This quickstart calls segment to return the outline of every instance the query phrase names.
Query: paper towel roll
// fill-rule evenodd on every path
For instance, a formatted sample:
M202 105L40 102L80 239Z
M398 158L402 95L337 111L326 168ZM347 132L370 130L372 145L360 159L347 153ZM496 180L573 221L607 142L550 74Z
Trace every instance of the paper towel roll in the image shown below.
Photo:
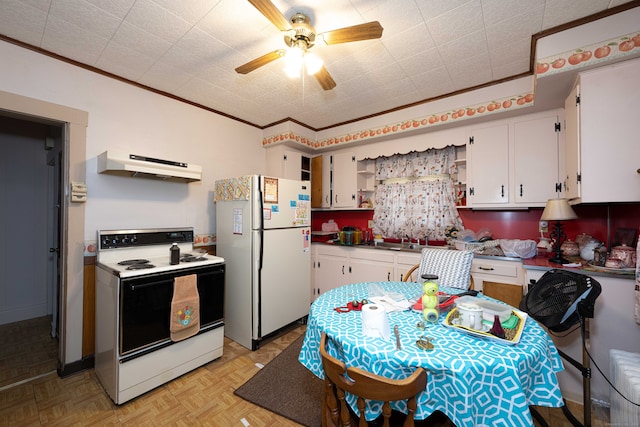
M387 313L383 306L376 304L365 304L362 309L362 331L365 336L381 338L388 340L390 337L390 328Z

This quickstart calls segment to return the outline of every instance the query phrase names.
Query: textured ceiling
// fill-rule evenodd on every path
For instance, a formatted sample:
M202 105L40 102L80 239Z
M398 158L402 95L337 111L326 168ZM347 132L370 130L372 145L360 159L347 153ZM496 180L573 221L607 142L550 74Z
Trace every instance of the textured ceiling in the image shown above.
M1 0L0 5L0 34L143 85L174 95L258 126L265 126L289 117L316 130L529 71L532 34L626 3L622 0L274 0L274 5L288 18L298 11L307 14L318 33L371 21L379 21L384 29L381 39L326 46L317 44L311 50L322 58L338 87L324 92L313 77L291 81L282 71L284 60L277 60L246 75L236 74L235 68L255 58L285 46L282 33L246 0Z

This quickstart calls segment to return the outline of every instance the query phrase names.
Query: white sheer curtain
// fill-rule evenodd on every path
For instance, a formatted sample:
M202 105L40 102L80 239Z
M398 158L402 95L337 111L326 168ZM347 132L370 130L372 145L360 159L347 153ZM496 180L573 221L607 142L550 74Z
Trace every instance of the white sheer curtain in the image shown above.
M456 207L456 189L449 175L456 172L455 159L455 147L451 146L441 149L431 149L424 152L414 152L403 155L394 155L390 157L381 157L376 159L376 180L383 181L375 188L374 233L389 237L399 238L406 236L413 238L426 238L430 240L445 240L445 229L450 226L454 226L459 230L464 229Z

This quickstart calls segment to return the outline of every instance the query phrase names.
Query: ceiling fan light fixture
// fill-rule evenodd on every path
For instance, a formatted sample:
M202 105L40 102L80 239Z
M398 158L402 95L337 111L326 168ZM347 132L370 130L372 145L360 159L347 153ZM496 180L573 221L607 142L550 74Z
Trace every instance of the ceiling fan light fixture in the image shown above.
M323 67L323 62L321 58L314 54L307 51L304 56L304 64L308 75L313 75L317 73Z
M285 65L284 70L287 75L291 78L295 78L299 77L304 63L304 50L298 46L295 45L290 48L287 51L284 58L285 60Z
M324 90L331 90L337 86L335 82L318 57L308 54L308 50L314 46L317 36L319 42L325 45L345 43L367 40L378 39L382 36L383 28L378 21L373 21L341 28L318 34L312 24L308 16L302 13L296 13L288 20L274 4L272 0L249 0L249 2L279 30L283 33L285 44L288 48L285 55L285 49L279 49L252 60L236 68L236 72L244 75L285 56L285 63L284 71L292 78L301 78L304 67L309 75L313 75Z

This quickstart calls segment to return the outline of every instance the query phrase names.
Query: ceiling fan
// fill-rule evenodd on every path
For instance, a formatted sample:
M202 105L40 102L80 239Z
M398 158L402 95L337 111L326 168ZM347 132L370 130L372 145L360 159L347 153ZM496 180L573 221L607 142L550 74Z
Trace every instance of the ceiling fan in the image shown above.
M282 57L286 59L293 57L293 65L287 64L286 72L292 71L299 73L302 68L306 67L309 73L314 75L316 79L324 90L331 90L337 85L320 60L308 51L316 43L316 38L320 39L327 45L374 39L381 38L383 29L378 21L374 21L317 34L308 17L301 13L296 13L288 21L270 0L247 0L284 34L284 39L287 49L278 49L252 60L247 63L236 68L235 71L241 74L246 74Z

